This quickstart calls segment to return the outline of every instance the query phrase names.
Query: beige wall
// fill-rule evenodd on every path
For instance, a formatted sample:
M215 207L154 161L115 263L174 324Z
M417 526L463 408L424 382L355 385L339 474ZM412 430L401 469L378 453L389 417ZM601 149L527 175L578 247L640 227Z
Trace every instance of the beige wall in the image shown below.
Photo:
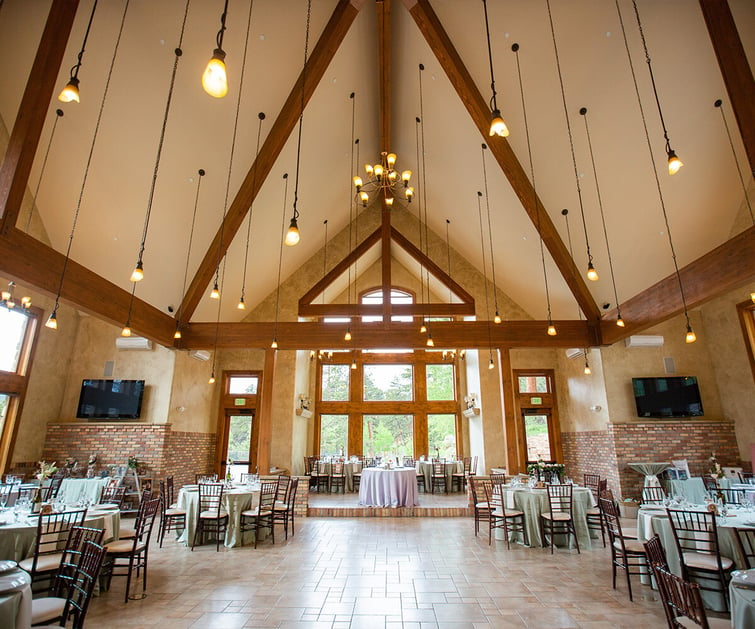
M601 349L590 348L587 355L591 371L590 375L584 375L585 359L584 355L573 359L567 358L565 350L555 350L559 360L556 375L561 430L565 432L604 430L610 419L605 384L604 370Z
M213 405L215 391L208 382L211 373L212 361L200 361L189 356L188 352L176 351L174 355L174 369L168 413L168 422L172 424L172 429L176 431L193 432L215 433L217 425L217 404Z

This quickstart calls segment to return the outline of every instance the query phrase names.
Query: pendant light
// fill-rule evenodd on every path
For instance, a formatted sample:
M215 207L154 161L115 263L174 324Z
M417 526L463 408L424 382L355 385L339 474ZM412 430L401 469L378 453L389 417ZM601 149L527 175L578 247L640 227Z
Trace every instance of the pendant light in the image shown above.
M503 119L497 104L497 95L495 85L492 54L487 7L487 1L483 0L486 36L489 66L491 78L491 84L492 96L489 104L491 111L491 123L489 131L489 136L509 137L509 131Z
M424 182L420 186L421 177L418 176L417 185L421 187L417 205L418 215L419 241L419 249L423 252L423 244L424 238L422 226L422 211L423 205L422 198L424 191ZM415 117L415 124L416 156L419 173L423 171L422 162L422 157L420 147L420 117ZM420 264L420 304L424 304L424 260ZM421 323L419 332L422 334L427 334L427 323L425 314L423 313L421 319ZM420 103L422 102L421 79L420 73Z
M607 253L610 273L613 291L617 310L617 316L616 325L620 327L625 327L625 323L622 317L620 305L617 290L613 264L610 248L610 244L606 225L604 208L603 207L593 150L587 116L587 108L582 107L578 113L583 117L591 162L595 184L598 203Z
M212 56L208 62L202 76L202 85L205 92L211 96L218 98L226 96L228 89L228 85L225 61L226 54L223 49L223 43L224 33L226 29L226 21L228 6L228 0L225 0L223 12L221 16L221 25L216 37L216 47L213 51Z
M690 321L684 288L679 269L669 223L668 216L653 153L647 122L638 87L636 75L629 48L628 41L620 8L617 0L616 6L626 52L643 125L645 138L659 200L665 224L672 259L681 299L683 312L686 322L685 340L687 344L695 342L697 338Z
M172 71L159 139L155 163L153 170L141 241L136 264L130 278L130 282L140 282L144 277L143 258L149 226L154 195L169 113L171 106L179 60L182 55L181 47L184 35L190 0L187 0L180 32L178 47L174 51L175 56Z
M74 214L65 256L56 294L53 308L45 324L48 329L58 330L57 316L61 294L69 259L83 197L92 161L93 154L97 141L101 120L109 90L112 74L120 43L129 4L126 1L123 12L106 80L90 147ZM62 112L56 112L58 117L62 116Z
M355 92L351 92L349 97L351 101L351 108L352 112L351 121L351 152L349 169L350 173L355 172L356 165L354 159L355 151L358 147L359 140L355 138ZM352 237L354 206L355 198L351 191L351 186L349 186L349 222L348 226L349 230L348 241L348 256L350 259L352 252ZM351 263L348 267L347 288L347 305L350 306L351 302ZM352 339L351 326L351 318L350 315L344 337L344 341L349 343ZM352 181L359 178L355 176Z
M219 299L218 302L216 314L216 325L213 346L213 358L211 371L211 375L207 383L211 385L216 382L216 374L217 352L217 347L219 332L219 323L221 310L222 300Z
M568 218L569 210L564 208L561 213L564 216L567 235L568 248L570 256L573 260L573 254L571 232ZM585 358L585 362L584 371L585 375L589 375L591 372L589 365L588 352L588 347L583 347L583 354ZM578 304L577 307L578 320L582 322L582 311Z
M297 208L298 203L302 132L304 107L305 107L305 93L307 64L311 14L311 0L307 1L307 15L305 36L304 59L302 74L302 82L301 103L298 127L296 164L293 209L289 227L284 241L287 246L295 246L300 240L300 234L298 226L299 213Z
M675 175L681 168L684 165L670 145L670 141L667 130L660 102L647 45L637 5L636 0L632 0L634 10L639 31L653 91L665 140L665 149L667 157L668 175Z
M273 339L271 345L272 350L278 348L277 332L279 309L279 305L281 277L283 246L285 239L284 232L287 200L288 180L288 173L284 173L283 178L285 183L284 190L283 217L281 227L281 240L279 250L279 258L277 278L275 309L275 318Z
M543 241L540 222L540 215L541 207L537 196L536 187L536 183L527 115L519 55L519 51L520 47L518 43L514 43L511 48L515 54L520 96L522 107L528 158L530 169L530 177L532 185L533 197L536 213L536 228L538 233L540 252L544 281L547 309L547 322L548 320L547 333L550 336L557 336L557 330L552 319L551 306L549 295L549 288L545 261Z
M83 56L98 2L95 0L94 1L80 52L78 53L77 62L71 69L69 81L58 96L58 100L63 103L74 102L79 103L80 101L78 72L82 64ZM124 12L128 9L128 0Z
M577 166L572 133L566 100L558 48L556 40L554 24L551 11L550 0L546 0L551 33L560 87L561 96L568 135L569 142L580 211L581 218L585 239L588 262L586 275L589 280L594 281L598 280L599 276L595 268L591 252L580 185L580 179Z
M477 195L478 215L480 232L483 270L483 278L485 290L485 317L488 335L489 349L489 358L488 369L494 368L490 319L489 294L486 266L487 268L485 253L485 242L483 226L481 201L482 197L482 192L478 190Z
M714 102L714 106L721 112L721 116L724 126L740 182L742 187L745 200L753 225L755 225L755 216L749 197L747 187L745 183L734 146L730 131L722 105L722 99L718 99ZM755 292L751 292L750 297L751 301L755 302Z
M502 320L499 310L497 299L497 287L495 275L494 252L492 237L493 233L491 225L490 208L488 189L486 164L485 156L487 145L482 142L482 158L485 199L487 215L488 239L490 247L490 252L493 290L494 298L494 304L495 312L493 320L495 324L500 324Z
M419 100L420 114L416 119L417 149L418 154L417 161L420 171L417 184L421 181L421 203L418 203L418 209L420 236L420 249L425 255L425 259L429 259L429 231L427 222L428 216L426 173L427 172L424 127L424 107L422 75L425 69L424 65L420 63L418 67ZM427 333L426 347L434 347L434 343L430 329L430 300L431 302L429 269L424 263L420 266L421 290L423 285L422 276L424 272L424 285L426 289L426 301L422 298L423 303L428 307L422 322L420 333Z
M198 202L202 179L206 173L205 170L200 168L198 171L197 185L194 204L188 244L181 297L186 294L186 287L188 275L188 270L192 245L198 205ZM174 334L174 339L182 339L182 334L181 328L182 324L181 318L183 313L183 298L176 315L176 326Z

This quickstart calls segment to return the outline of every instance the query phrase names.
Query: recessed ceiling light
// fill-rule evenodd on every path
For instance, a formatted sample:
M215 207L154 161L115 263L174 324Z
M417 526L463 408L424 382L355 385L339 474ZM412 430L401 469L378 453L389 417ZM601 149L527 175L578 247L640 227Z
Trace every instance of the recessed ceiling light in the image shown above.
M609 31L608 30L605 34L606 37L611 37L611 32Z
M259 40L262 41L266 40L265 39L265 35L264 34L260 34L259 36Z

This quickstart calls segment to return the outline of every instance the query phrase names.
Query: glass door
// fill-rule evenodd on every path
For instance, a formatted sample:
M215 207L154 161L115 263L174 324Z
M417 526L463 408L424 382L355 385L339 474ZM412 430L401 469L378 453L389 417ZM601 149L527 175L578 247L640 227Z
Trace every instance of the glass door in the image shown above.
M545 409L524 409L522 415L526 439L527 457L527 462L534 462L540 459L544 461L552 461L554 458L551 446L549 412Z
M249 472L252 458L251 450L254 413L246 414L226 414L227 445L225 457L225 473L230 471L234 481L240 481L241 474Z

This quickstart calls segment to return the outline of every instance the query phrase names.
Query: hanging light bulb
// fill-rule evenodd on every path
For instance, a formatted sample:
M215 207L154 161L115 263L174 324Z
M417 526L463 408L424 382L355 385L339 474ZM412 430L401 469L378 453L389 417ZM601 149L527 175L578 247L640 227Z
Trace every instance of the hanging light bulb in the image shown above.
M240 297L239 301L237 305L237 309L241 310L245 310L246 306L245 305L244 296Z
M357 369L357 365L356 358L354 357L351 364L351 368L352 370L356 370Z
M177 328L174 333L174 339L180 339L182 338L182 334L180 329Z
M274 338L271 344L271 348L273 349L277 349L278 347L277 338Z
M126 325L122 328L121 332L121 336L124 337L130 337L132 333L128 322Z
M405 193L406 198L409 204L410 203L411 203L413 198L414 192L414 188L410 186L406 188Z
M58 96L58 100L65 103L72 102L80 103L79 86L79 81L76 77L72 77L63 89Z
M496 109L492 111L492 116L489 133L489 136L509 137L509 130L502 118L500 110Z
M214 370L214 368L208 382L208 384L214 384L216 381Z
M755 292L751 292L750 295L751 301L755 303Z
M143 263L141 259L139 259L131 275L130 280L132 282L138 282L144 279Z
M557 335L557 331L553 323L554 322L549 322L549 324L547 330L547 334L551 336L555 336Z
M363 184L363 182L362 178L358 176L354 176L353 178L353 182L357 192L359 193Z
M584 368L584 374L587 375L591 375L592 372L588 362L586 358Z
M344 337L344 341L351 341L352 339L352 335L350 331L350 328L347 328L347 330L345 333Z
M53 330L57 330L58 326L57 321L57 307L51 313L45 324L46 327Z
M224 33L226 29L226 21L228 6L228 0L225 0L224 8L221 18L221 26L216 38L217 45L213 52L211 59L209 60L202 76L202 86L206 93L216 98L222 98L228 93L228 85L226 69L224 60L226 55L222 48Z
M369 199L369 196L367 192L361 190L360 195L360 200L362 201L362 205L365 209L367 207L367 203Z
M432 338L431 333L428 333L426 344L427 347L434 347L434 342Z
M403 183L405 188L408 188L408 184L410 180L412 175L412 171L410 170L404 170L401 175ZM412 191L413 193L413 188Z
M216 299L216 300L220 298L220 293L217 280L216 280L213 286L210 296L212 299Z
M679 159L674 150L668 149L667 153L668 157L668 169L669 175L673 175L677 173L681 168L685 164Z
M592 281L597 281L599 278L598 274L591 260L588 264L587 275L588 279Z
M509 137L509 131L502 117L501 112L497 105L497 96L493 68L493 64L487 8L487 1L483 0L484 13L489 65L490 71L492 96L490 101L491 113L491 122L489 132L489 136Z
M502 322L502 318L498 311L499 310L496 310L494 318L494 323L499 324Z
M284 241L287 246L293 246L299 243L300 239L300 235L297 222L297 218L293 217L290 222L290 224L287 232Z
M618 319L617 317L616 325L619 327L625 327L625 323L623 319L619 313Z
M689 344L694 343L697 339L696 335L692 328L690 324L688 322L687 327L687 329L685 338L685 342Z
M420 329L420 333L424 334L425 333L427 332L427 328L426 326L425 319L423 318Z
M488 367L489 370L495 369L493 368L495 367L494 362L492 356L491 356L489 360Z

